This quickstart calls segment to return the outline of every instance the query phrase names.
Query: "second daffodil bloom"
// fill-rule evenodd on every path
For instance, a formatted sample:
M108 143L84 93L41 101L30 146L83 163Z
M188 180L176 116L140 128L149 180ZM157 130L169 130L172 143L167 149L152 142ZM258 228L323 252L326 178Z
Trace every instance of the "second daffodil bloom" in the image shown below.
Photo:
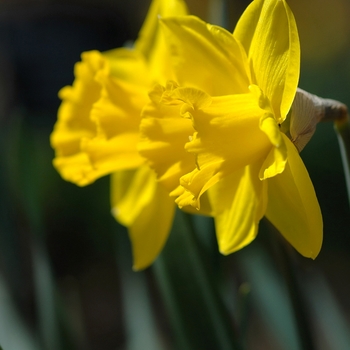
M82 54L82 61L75 65L75 80L72 86L64 87L59 94L62 101L58 114L58 119L51 137L51 143L55 151L54 165L64 179L80 186L86 185L105 175L112 174L111 194L112 212L116 219L128 228L133 250L134 269L142 269L151 264L162 248L170 230L174 213L174 203L162 186L157 183L155 174L145 163L144 159L139 155L137 148L141 110L148 100L148 91L157 83L162 83L173 78L169 57L162 33L159 29L158 17L178 16L187 15L187 7L183 0L153 0L145 21L133 48L120 48L106 52L90 51Z
M233 252L252 242L257 233L259 222L264 215L303 256L314 258L318 255L322 242L323 228L321 213L311 180L295 146L284 132L296 94L299 76L300 52L298 33L293 14L284 0L254 0L245 11L232 34L220 27L208 24L193 16L161 19L162 27L166 36L175 71L175 81L170 81L164 86L157 86L150 94L151 102L144 108L141 126L143 137L139 147L140 153L148 158L150 165L156 170L159 179L176 199L176 203L181 207L190 205L198 209L202 206L203 193L208 195L211 213L215 218L216 231L220 250L224 255Z

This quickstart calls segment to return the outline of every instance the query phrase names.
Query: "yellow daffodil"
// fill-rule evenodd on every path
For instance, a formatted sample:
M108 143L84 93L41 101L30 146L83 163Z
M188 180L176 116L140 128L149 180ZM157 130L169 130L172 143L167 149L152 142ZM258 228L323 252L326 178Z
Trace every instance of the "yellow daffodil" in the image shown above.
M284 0L254 0L245 11L232 34L222 28L208 24L195 17L171 18L162 19L162 28L165 33L175 72L175 79L162 86L158 85L150 94L151 102L145 107L141 124L142 137L139 147L140 153L148 159L151 166L156 170L159 180L168 190L180 207L190 205L198 209L202 207L203 195L208 194L209 204L204 203L214 217L220 251L226 255L248 244L255 238L260 220L264 215L303 256L315 258L319 252L322 242L322 217L311 180L295 146L284 132L287 121L296 94L299 76L300 56L298 32L292 12Z
M111 195L112 213L119 222L128 227L132 244L135 270L147 267L157 257L165 242L170 229L174 212L174 204L163 187L156 182L156 176L137 151L141 110L148 100L148 91L157 83L162 83L173 78L168 51L162 34L159 29L158 17L178 16L187 15L187 9L183 0L153 0L144 24L132 49L120 48L102 53L95 51L82 53L82 61L75 65L75 80L72 86L65 87L59 93L62 103L59 109L57 122L51 137L51 143L55 151L54 165L64 179L80 186L84 186L107 174L112 174Z

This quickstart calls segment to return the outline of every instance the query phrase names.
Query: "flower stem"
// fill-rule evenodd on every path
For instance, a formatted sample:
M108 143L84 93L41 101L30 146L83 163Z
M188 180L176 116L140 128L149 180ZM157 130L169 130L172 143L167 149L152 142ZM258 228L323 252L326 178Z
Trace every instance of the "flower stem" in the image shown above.
M284 275L285 280L287 285L293 309L298 333L300 342L300 348L304 350L311 350L315 349L314 343L313 339L308 315L307 311L307 307L304 299L302 295L301 289L298 283L297 278L293 264L291 254L290 247L286 247L286 242L280 240L281 253L280 260L282 264L281 268L282 268Z
M226 10L227 5L225 0L210 0L208 3L208 21L213 24L219 25L225 28L227 28L228 21L227 14L227 8Z
M338 101L330 99L324 99L306 92L302 90L298 89L299 92L303 92L303 95L308 96L308 99L314 103L314 109L318 112L315 114L319 117L318 121L325 122L330 121L334 122L334 126L336 131L339 143L340 149L344 170L349 202L350 204L350 120L348 112L348 109L346 105ZM305 102L303 106L305 110Z
M308 308L299 283L294 258L293 249L280 235L276 228L268 222L269 231L271 233L270 248L283 276L288 292L294 316L296 328L301 350L312 350L316 349L313 338L308 312Z
M350 119L348 113L346 116L340 119L335 120L334 125L337 135L344 169L345 179L346 182L349 201L350 205Z
M321 99L324 110L324 114L321 121L333 121L336 132L337 133L344 170L349 202L350 204L350 120L348 112L347 106L341 102L329 99Z
M192 226L191 217L177 210L174 226L166 246L153 266L153 270L165 303L177 342L178 348L185 349L225 349L229 350L240 349L233 325L233 321L224 305L219 293L217 281L212 275L203 258L203 249Z

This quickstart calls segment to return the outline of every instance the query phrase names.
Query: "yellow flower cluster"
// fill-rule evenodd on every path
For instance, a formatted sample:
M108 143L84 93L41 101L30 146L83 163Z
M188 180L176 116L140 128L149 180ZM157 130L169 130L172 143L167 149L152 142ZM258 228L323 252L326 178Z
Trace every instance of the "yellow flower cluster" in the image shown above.
M322 217L311 180L295 146L284 131L296 93L299 77L300 55L298 32L292 12L284 0L254 0L242 15L233 33L189 15L183 0L154 0L133 49L121 48L102 53L95 51L82 53L82 61L75 65L75 80L72 86L63 88L60 92L61 104L56 125L51 136L51 143L56 152L54 165L64 179L83 186L104 175L111 174L112 181L111 196L113 214L120 223L128 227L133 249L134 269L141 269L150 265L164 246L171 227L176 204L185 211L214 217L219 249L224 255L233 252L252 242L257 233L259 222L264 215L303 256L316 258L322 243Z

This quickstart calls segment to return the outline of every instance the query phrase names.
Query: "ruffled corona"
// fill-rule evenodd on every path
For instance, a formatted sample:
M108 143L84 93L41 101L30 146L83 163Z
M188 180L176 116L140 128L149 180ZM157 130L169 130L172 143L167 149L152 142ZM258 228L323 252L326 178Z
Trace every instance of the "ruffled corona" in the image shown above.
M66 87L61 90L59 95L63 101L58 112L58 119L51 137L51 143L57 154L53 163L64 179L75 183L81 186L91 183L101 176L120 170L138 167L144 162L137 152L136 145L139 136L138 127L140 120L140 111L147 98L147 85L143 82L145 88L136 90L133 84L126 80L117 79L111 75L111 65L123 64L126 56L130 57L132 54L123 49L118 49L105 54L94 51L82 53L82 61L76 64L75 69L76 79L72 87ZM135 70L142 70L143 62L134 55Z

